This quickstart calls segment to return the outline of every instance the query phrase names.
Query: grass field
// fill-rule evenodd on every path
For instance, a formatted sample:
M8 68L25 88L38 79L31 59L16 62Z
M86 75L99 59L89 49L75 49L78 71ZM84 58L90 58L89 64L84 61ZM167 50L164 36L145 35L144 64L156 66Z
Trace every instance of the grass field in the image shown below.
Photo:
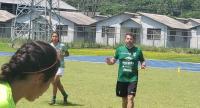
M0 41L0 51L5 52L13 52L17 50L15 49L10 47L8 43L1 43Z
M176 61L187 62L194 62L199 63L200 61L200 55L196 54L187 54L171 52L155 52L147 51L143 51L144 53L145 58L148 59L166 60ZM102 56L113 56L114 54L114 49L69 49L70 55L85 55ZM0 51L7 52L12 52L16 51L16 49L9 47L8 43L0 43Z
M199 93L200 88L199 84L200 80L200 73L186 72L177 73L176 70L167 69L147 68L144 72L144 70L140 71L139 76L139 82L137 95L135 99L136 103L135 108L199 108L200 104L199 102L200 98L200 91ZM66 61L66 68L64 76L62 77L62 81L65 87L69 94L69 103L66 108L121 108L121 99L115 96L115 86L117 74L117 65L111 66L104 64L100 64L84 62L76 62ZM61 95L62 94L58 93L58 103L54 106L50 106L47 104L51 97L52 87L50 87L40 98L33 102L29 102L25 100L21 100L17 105L17 108L61 108L65 107L61 105L62 99ZM0 57L0 62L1 64L7 61L8 57Z
M179 61L186 62L194 62L199 63L200 61L200 55L194 54L187 54L171 52L166 52L168 53L164 52L163 53L161 52L155 52L147 51L143 51L144 55L146 59L150 59L165 60ZM115 52L114 53L114 49L71 49L69 50L70 54L75 55L86 55L103 56L113 56Z

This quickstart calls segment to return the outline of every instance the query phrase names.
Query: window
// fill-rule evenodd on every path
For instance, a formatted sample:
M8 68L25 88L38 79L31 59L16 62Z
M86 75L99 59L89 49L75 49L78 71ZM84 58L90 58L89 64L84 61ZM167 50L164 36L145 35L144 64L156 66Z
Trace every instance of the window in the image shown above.
M188 40L188 31L183 31L182 33L184 43L185 42L189 41Z
M6 30L5 25L5 24L0 24L0 33L5 33L5 28Z
M78 26L77 29L77 37L85 38L84 37L86 36L85 27L83 26Z
M114 38L115 34L115 27L108 27L107 30L107 34L109 38Z
M115 34L115 27L112 27L102 26L102 37L105 37L106 35L110 37L113 37Z
M102 37L105 37L106 33L106 27L104 26L102 26Z
M147 39L150 40L160 40L161 36L161 29L149 29L148 27L147 32Z
M77 30L79 31L76 32L84 32L84 27L79 26L78 28L77 26Z
M57 25L57 26L56 30L61 34L59 35L66 36L68 35L68 25Z
M140 29L138 28L132 28L131 27L130 32L132 32L134 36L138 36L140 33Z
M136 34L140 32L139 28L131 28L130 31L131 32L134 34Z
M37 35L41 36L45 36L46 29L47 31L48 29L48 25L39 23L37 25L39 26L38 31L35 32L39 33Z
M170 30L169 41L175 41L176 31L174 30Z
M14 4L2 3L1 2L1 7L0 5L1 10L6 10L11 13L14 14L16 13L16 6L18 6Z

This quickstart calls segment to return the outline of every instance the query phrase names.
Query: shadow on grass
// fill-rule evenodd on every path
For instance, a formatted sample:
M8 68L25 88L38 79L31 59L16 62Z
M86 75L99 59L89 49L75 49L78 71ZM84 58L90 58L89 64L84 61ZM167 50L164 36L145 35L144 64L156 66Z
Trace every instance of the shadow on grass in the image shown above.
M66 105L62 103L64 102L60 100L59 102L59 100L55 102L57 103L51 106L85 106L82 104L70 102L68 100L68 103Z

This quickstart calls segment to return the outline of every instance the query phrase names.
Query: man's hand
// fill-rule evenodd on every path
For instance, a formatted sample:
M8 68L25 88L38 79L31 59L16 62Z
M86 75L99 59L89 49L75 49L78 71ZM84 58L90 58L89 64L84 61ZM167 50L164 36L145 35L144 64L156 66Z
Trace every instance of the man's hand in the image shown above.
M141 69L145 69L146 67L146 63L143 61L141 64Z
M69 56L69 52L67 51L66 50L64 56L67 56L65 57Z
M107 59L106 57L106 62L108 65L112 65L115 64L116 60L117 59L108 57Z

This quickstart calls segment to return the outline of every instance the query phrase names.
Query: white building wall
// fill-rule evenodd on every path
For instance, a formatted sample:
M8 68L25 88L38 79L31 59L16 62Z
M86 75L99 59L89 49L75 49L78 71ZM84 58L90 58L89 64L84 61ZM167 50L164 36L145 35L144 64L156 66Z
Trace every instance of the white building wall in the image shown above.
M38 16L42 14L43 13L37 12L34 13L33 12L31 18L29 14L28 15L24 15L17 18L17 22L20 23L30 23L30 18L34 19L38 17Z
M199 38L198 40L199 37L197 35L197 29L192 29L191 31L192 35L191 33L192 36L190 42L190 48L198 48L198 42Z
M60 18L59 20L57 16L53 16L52 21L52 25L56 26L57 25L68 25L68 35L66 36L62 36L61 39L62 42L67 42L67 43L75 41L74 40L74 34L75 30L73 29L75 28L74 25L75 27L74 23L61 17Z
M107 41L113 42L109 40L113 40L117 42L115 43L120 43L120 33L121 27L120 23L132 17L132 16L124 14L120 14L122 15L111 17L113 18L109 18L106 20L102 20L104 21L97 22L96 27L96 43L101 44L102 44L106 45L107 43ZM102 37L102 26L115 27L115 34L116 34L114 38L117 38L115 39L109 39L108 41L106 36L104 37ZM111 45L113 45L113 43L108 43Z
M197 29L197 43L198 47L196 48L200 49L200 26L198 26Z
M130 32L128 31L127 30L126 28L136 28L140 30L141 31L142 27L141 29L141 24L137 24L139 23L132 21L134 20L128 20L124 22L121 24L121 41L123 41L125 37L124 37L126 32ZM140 32L139 32L136 38L138 41L140 43L142 39L142 35L141 32Z
M123 27L127 27L136 28L140 28L141 26L141 25L137 23L132 20L129 20L125 22L120 26Z
M198 28L192 29L192 35L190 47L193 48L195 48L200 49L200 26L196 27Z
M56 25L68 25L68 35L66 36L62 36L61 39L62 42L73 42L74 38L74 30L75 32L74 27L74 23L61 17L59 17L61 19L59 19L58 20L58 16L53 15L52 18L52 23L54 31L56 29ZM24 16L23 16L17 19L17 22L20 23L30 23L30 19L28 15ZM32 16L34 18L39 14L39 12L36 16L36 14ZM44 17L39 17L42 18L43 18L43 19L41 19L41 21L45 19L44 18Z
M152 46L160 47L164 47L166 46L167 30L167 26L165 26L165 25L155 21L147 17L143 16L141 18L142 30L143 38L142 36L142 41L141 41L143 45ZM159 40L148 40L147 37L147 30L148 28L155 29L161 29L161 39Z
M120 32L121 34L121 25L118 25L116 29L115 28L116 32L115 30L116 34L116 41L115 39L116 43L120 43L120 39L121 35ZM113 45L114 45L114 44L113 43Z
M112 42L116 41L116 43L119 43L120 41L120 31L121 27L120 24L110 24L109 26L109 22L104 22L106 23L98 24L97 23L96 30L96 43L102 44L105 45L107 44L107 40L109 45L113 45L114 43ZM114 32L115 36L114 38L116 39L112 39L105 37L107 36L103 37L102 36L102 26L116 27L115 28L115 34ZM112 41L113 40L115 41Z
M104 38L102 36L102 27L100 26L96 26L96 43L101 44L105 44L104 40L103 42Z

